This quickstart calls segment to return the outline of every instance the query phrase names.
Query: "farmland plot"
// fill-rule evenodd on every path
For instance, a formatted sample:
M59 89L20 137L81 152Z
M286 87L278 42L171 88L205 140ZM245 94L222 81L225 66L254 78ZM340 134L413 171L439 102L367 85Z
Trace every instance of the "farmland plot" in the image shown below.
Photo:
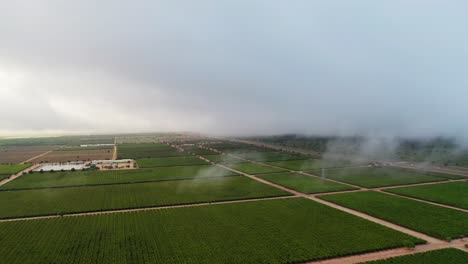
M318 198L347 207L394 223L441 239L455 238L461 235L468 236L468 213L412 200L387 194L371 191L360 192L341 194L323 195Z
M61 218L29 221L20 221L0 223L0 236L2 243L0 254L4 263L35 263L39 260L44 263L77 263L92 260L98 263L284 263L299 263L307 261L398 247L402 246L404 241L423 242L407 235L306 199L294 198L281 200L251 202L175 209Z
M209 163L208 162L193 156L185 156L181 157L177 157L157 158L141 159L137 160L137 163L140 168L157 167L179 166L198 165L206 165Z
M385 191L389 192L407 196L421 199L443 204L449 205L466 209L468 209L468 182L451 182L449 183L444 183L431 185L408 187L389 189Z
M9 176L13 174L15 174L31 166L30 164L23 164L5 165L1 165L0 163L0 178L2 178L2 176Z
M388 167L376 168L363 167L361 168L356 168L334 169L325 171L325 177L339 181L369 188L400 185L419 183L443 181L447 180L444 174L432 173L427 173L415 170Z
M117 209L135 208L206 202L236 200L265 197L284 196L291 195L286 192L243 176L225 177L145 183L111 185L49 189L42 189L4 192L0 192L0 218L58 214L64 213L98 211Z
M308 194L329 192L349 190L353 190L357 189L346 185L340 184L314 177L296 173L281 173L277 174L269 174L257 176L266 180L300 192Z
M118 158L121 159L129 158L134 159L150 158L165 157L190 156L190 154L186 152L180 151L170 146L164 144L156 143L147 143L143 144L126 144L118 145Z
M13 163L20 163L30 159L34 157L56 148L52 146L12 146L8 147L0 148L0 164Z
M227 164L226 166L230 167L230 168L249 174L264 174L268 173L285 172L286 170L278 168L269 167L264 165L253 163L238 163L234 164Z
M165 167L145 169L129 170L95 171L57 172L49 172L29 174L24 175L0 187L0 190L30 189L39 188L66 187L76 186L99 185L130 183L160 181L175 180L195 178L204 178L215 177L232 176L237 174L228 170L215 166L186 166L182 167Z
M445 249L437 250L411 255L398 257L383 260L374 261L370 262L366 262L366 264L443 264L455 264L468 263L468 253L458 249L450 248Z

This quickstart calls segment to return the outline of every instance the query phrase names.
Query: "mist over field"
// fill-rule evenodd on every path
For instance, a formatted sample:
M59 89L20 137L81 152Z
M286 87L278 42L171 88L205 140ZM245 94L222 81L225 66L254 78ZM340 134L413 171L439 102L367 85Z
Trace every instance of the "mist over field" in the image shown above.
M293 133L323 135L363 135L370 138L425 137L442 136L457 137L460 142L465 142L468 129L468 30L467 3L463 1L259 1L86 1L5 1L0 4L0 107L1 118L0 135L169 131L189 131L222 135L240 135Z

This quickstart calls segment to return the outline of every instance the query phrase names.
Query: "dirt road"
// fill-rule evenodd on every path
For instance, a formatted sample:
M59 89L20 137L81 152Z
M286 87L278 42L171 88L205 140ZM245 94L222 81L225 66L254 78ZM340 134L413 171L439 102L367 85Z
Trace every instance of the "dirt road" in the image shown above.
M114 140L114 144L113 151L112 160L117 160L118 156L117 153L118 155L117 150L117 137L115 137Z
M24 164L32 161L37 158L44 156L54 151L56 149L52 150L51 150L36 156L29 159L20 163L20 164Z
M28 172L37 168L41 166L40 164L35 164L13 175L8 178L1 181L0 182L0 186L7 184L9 182L14 180L19 177L23 175L23 173L28 173Z

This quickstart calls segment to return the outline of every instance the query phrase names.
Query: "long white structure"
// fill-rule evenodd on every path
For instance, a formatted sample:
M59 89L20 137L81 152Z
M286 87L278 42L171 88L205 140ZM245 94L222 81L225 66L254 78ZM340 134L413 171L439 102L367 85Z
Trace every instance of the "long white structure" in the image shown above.
M73 169L77 170L81 170L84 168L85 164L84 163L82 164L47 164L40 167L34 170L35 171L43 171L47 172L54 171L62 171L62 170L66 171L70 171Z

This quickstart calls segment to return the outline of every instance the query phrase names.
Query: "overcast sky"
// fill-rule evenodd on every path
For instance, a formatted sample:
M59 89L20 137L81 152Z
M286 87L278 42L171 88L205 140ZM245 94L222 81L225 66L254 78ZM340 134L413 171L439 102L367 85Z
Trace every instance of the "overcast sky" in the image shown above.
M274 1L270 0L204 1L153 0L141 1L42 1L0 0L0 135L24 133L36 134L71 132L103 133L108 132L166 131L170 130L238 134L304 133L309 134L353 134L358 133L396 136L461 136L468 131L468 5L465 1L394 0L382 1L309 1Z

